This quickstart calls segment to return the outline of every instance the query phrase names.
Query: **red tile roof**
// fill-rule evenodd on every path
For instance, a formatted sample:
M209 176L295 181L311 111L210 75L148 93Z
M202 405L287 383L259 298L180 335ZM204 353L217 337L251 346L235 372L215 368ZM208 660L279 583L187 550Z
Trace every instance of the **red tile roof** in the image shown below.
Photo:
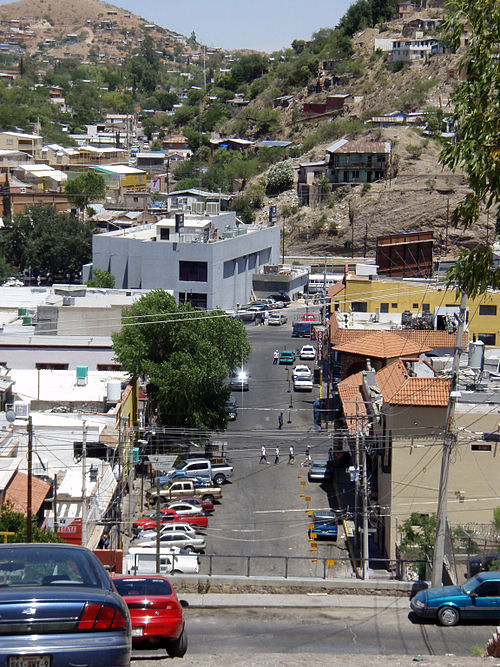
M343 281L341 280L334 284L329 286L328 291L327 293L329 298L333 298L336 296L345 289L345 285ZM336 320L336 316L334 316L335 321Z
M360 372L348 377L337 385L340 399L342 403L344 416L347 428L350 434L355 435L357 428L357 421L360 428L363 428L367 414L366 406L361 391L361 387L363 380L363 373Z
M457 334L453 332L428 330L397 330L397 332L391 331L399 336L419 345L427 346L432 349L437 348L444 348L450 349L454 348ZM330 319L330 326L332 345L335 345L336 349L342 344L357 341L371 333L370 331L363 329L348 329L340 328L335 314ZM462 344L465 348L470 340L467 332L465 332L462 339Z
M12 502L15 511L20 512L26 515L27 511L27 492L28 478L26 474L17 471L13 476L8 486L6 487L4 495L4 502L8 501ZM36 477L32 477L32 513L36 514L44 501L50 488L50 484Z
M339 344L334 343L335 349L339 351L362 356L385 359L391 359L401 357L417 356L422 353L430 351L431 348L423 344L416 344L407 337L403 337L391 331L377 331L372 333L364 331L365 335L352 342L347 342Z

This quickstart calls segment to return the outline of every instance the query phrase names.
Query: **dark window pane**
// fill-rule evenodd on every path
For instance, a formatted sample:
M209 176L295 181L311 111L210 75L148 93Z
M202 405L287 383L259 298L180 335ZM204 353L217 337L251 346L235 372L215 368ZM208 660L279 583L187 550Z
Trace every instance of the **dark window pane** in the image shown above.
M207 282L207 262L202 262L180 261L179 264L179 280L184 281L191 281Z

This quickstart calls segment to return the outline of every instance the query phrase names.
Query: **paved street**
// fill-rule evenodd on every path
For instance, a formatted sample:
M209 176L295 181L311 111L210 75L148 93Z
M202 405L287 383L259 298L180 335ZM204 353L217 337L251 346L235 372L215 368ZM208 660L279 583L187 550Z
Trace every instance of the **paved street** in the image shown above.
M291 349L295 351L310 340L291 338L291 322L294 312L288 308L289 323L282 327L273 327L248 325L247 329L252 345L252 351L248 363L250 378L250 391L233 393L238 403L238 416L222 437L228 441L229 453L236 471L230 483L223 485L223 500L210 520L207 535L207 554L227 554L245 556L302 556L303 560L291 560L288 564L288 576L323 576L323 562L313 563L307 534L309 520L306 507L328 509L328 498L319 485L307 482L307 467L301 468L306 444L310 444L312 457L326 459L329 446L328 434L314 432L312 404L318 394L317 386L312 392L294 392L290 380L293 366L272 365L273 350ZM246 574L247 562L242 558L212 559L212 573ZM285 566L284 558L267 559L252 561L251 574L283 575ZM317 556L332 558L348 555L344 549L340 550L332 543L321 543L318 548ZM269 465L259 464L260 448L265 444ZM295 465L287 465L290 444L295 448ZM280 447L280 464L274 465L275 446ZM278 430L278 416L281 410L284 414L283 430ZM202 572L208 572L208 558L203 558ZM313 362L298 362L307 364L313 369Z
M246 664L272 665L307 664L366 665L367 658L372 665L398 664L411 665L415 656L444 656L452 654L463 657L464 662L444 657L440 660L421 664L454 665L474 665L477 661L470 656L473 645L485 645L494 630L494 625L463 624L454 628L443 628L432 623L411 623L407 609L395 609L383 598L375 598L372 608L288 609L218 609L212 610L188 609L186 613L189 648L182 664L229 666L236 663L235 656L246 656ZM137 652L133 663L146 667L163 663L162 652ZM398 662L373 662L389 655L400 655ZM345 656L342 662L329 662L334 656ZM244 659L237 664L245 664Z

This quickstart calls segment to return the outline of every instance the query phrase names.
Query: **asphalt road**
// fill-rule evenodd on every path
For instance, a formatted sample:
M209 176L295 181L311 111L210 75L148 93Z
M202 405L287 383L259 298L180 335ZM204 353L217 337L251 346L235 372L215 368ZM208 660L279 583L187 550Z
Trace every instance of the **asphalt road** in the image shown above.
M307 483L307 467L301 468L307 443L311 445L312 458L326 459L330 442L327 434L314 432L312 403L318 396L318 387L311 392L294 392L290 382L292 366L273 365L274 349L297 349L310 340L291 338L293 311L288 308L288 325L276 327L248 325L248 333L253 347L248 364L250 376L249 391L233 393L238 403L238 417L221 437L228 442L228 453L236 470L230 482L223 486L223 500L210 519L207 534L207 554L225 555L225 558L213 558L211 566L207 557L202 558L202 572L208 572L210 566L214 574L247 574L246 556L263 556L251 562L251 575L284 575L285 556L300 557L288 561L288 576L323 576L323 562L315 562L308 540L308 525L310 521L306 509L328 509L328 497L319 485ZM332 543L321 543L316 555L330 559L347 556L347 552ZM259 464L260 450L263 443L267 450L268 465ZM287 465L290 444L295 448L295 465ZM284 414L283 428L278 430L278 415L282 410ZM280 449L280 464L273 464L277 445ZM343 574L351 569L348 564L336 573ZM307 362L312 369L313 363Z
M231 666L234 656L247 656L247 664L271 665L286 664L295 657L304 659L292 664L328 664L328 656L359 656L359 662L348 662L365 666L368 659L372 664L383 665L384 661L374 663L375 656L399 655L409 657L396 664L411 665L414 656L444 656L452 654L469 659L458 664L476 664L471 657L473 646L484 646L494 630L494 625L462 624L453 628L443 628L432 623L412 622L406 610L397 610L385 607L383 597L375 609L351 609L347 608L326 610L304 609L222 609L212 610L188 609L186 613L189 648L182 664ZM159 651L135 653L133 664L145 666L164 664ZM454 661L449 659L435 664L454 665ZM272 654L274 659L265 659Z

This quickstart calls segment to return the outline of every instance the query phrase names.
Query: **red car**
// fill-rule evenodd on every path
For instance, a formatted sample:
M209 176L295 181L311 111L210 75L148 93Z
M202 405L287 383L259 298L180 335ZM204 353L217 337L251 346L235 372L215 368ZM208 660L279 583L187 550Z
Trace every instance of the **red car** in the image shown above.
M314 322L316 319L315 315L312 313L307 313L302 316L302 321L309 321Z
M178 515L175 510L167 509L162 510L160 519L161 523L178 522L186 523L203 528L206 528L208 524L208 520L207 516L200 513L195 515L187 516ZM157 523L156 516L156 512L152 512L148 515L138 519L133 524L133 529L135 533L145 530L155 529Z
M148 575L144 576L113 576L113 580L118 592L124 599L129 609L132 623L132 639L133 647L146 649L165 648L171 658L184 656L187 649L187 638L183 613L183 607L188 603L179 602L175 592L168 579L158 575Z

